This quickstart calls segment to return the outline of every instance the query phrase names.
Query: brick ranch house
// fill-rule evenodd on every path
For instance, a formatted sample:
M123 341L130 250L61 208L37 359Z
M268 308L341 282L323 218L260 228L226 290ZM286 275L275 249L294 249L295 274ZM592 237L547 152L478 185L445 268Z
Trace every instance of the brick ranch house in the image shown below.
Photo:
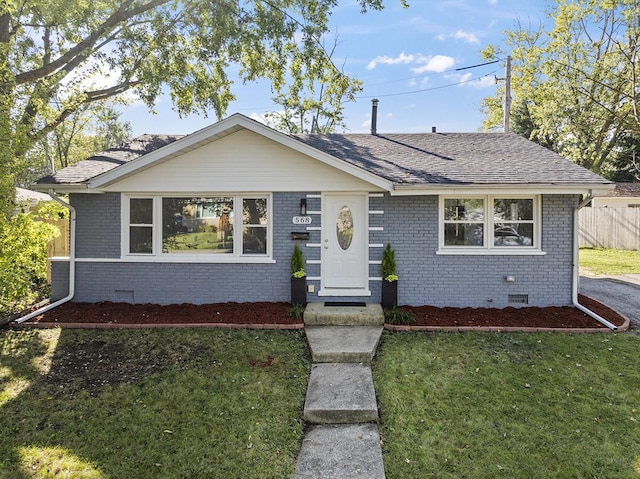
M571 305L577 297L576 237L575 218L583 197L610 190L610 182L538 145L512 133L466 133L286 135L238 113L188 136L144 135L119 148L110 149L39 180L34 188L54 194L67 194L75 216L70 257L52 259L53 300L68 297L77 302L192 303L290 301L290 256L296 243L304 250L310 302L335 301L380 302L381 290L380 263L384 246L389 242L395 251L399 278L398 304L485 307Z

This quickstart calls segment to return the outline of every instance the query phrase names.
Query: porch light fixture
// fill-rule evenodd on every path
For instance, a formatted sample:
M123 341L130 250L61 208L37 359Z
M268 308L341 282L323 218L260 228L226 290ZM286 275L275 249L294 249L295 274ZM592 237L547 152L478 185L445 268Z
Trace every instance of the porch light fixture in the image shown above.
M307 213L307 202L306 198L304 198L300 200L300 214L301 216L305 216Z

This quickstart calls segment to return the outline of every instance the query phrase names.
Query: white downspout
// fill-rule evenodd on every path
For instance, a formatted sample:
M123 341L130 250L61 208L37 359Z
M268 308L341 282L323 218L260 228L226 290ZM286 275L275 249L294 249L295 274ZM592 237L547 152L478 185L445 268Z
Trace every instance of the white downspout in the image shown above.
M572 292L572 300L573 306L596 320L607 327L614 331L618 329L615 325L611 323L599 315L578 303L579 268L579 211L591 201L593 197L592 193L589 193L585 199L574 209L574 220L573 231L574 235L573 242L573 269Z
M56 195L54 190L49 190L49 194L52 198L70 211L70 227L69 270L69 290L67 296L53 303L51 303L33 312L19 318L14 321L19 324L27 321L45 312L71 300L74 296L75 290L75 240L76 218L76 211L70 204L64 201Z

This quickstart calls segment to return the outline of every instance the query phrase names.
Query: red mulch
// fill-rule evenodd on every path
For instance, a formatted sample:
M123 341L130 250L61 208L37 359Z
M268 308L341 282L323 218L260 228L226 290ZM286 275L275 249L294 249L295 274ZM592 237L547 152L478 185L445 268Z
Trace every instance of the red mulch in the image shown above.
M487 308L441 308L430 306L413 307L409 306L401 306L400 310L411 312L415 315L415 321L410 325L415 326L464 327L516 327L539 328L602 328L607 329L607 327L576 308L570 307L526 307L520 308L508 307L503 309ZM625 318L606 306L585 296L580 295L579 303L619 327L624 324Z
M34 319L33 322L60 323L145 324L227 323L238 324L289 324L297 322L288 315L291 306L285 302L225 303L202 305L184 304L163 306L151 304L134 304L105 302L99 303L78 303L70 302L53 309ZM490 308L441 308L430 306L411 307L404 306L398 309L412 312L416 319L413 325L422 326L455 326L485 326L504 327L508 326L550 328L593 328L606 327L573 307L556 307L538 308L534 307L494 309ZM589 298L580 296L581 303L617 326L623 326L625 319L616 312Z

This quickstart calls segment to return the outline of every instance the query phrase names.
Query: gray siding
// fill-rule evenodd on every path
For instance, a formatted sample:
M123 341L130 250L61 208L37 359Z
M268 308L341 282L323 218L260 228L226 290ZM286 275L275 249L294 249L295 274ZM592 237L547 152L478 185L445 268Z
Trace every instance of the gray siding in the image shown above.
M577 197L569 195L544 195L542 203L542 248L547 254L543 256L466 256L435 255L438 248L438 200L437 196L419 197L370 197L370 210L384 210L384 215L371 214L369 218L370 227L382 227L384 231L370 231L369 239L370 244L384 244L390 242L395 250L399 277L399 304L449 306L508 307L508 294L527 294L530 306L569 305L571 300L572 238L573 207L577 204ZM290 236L292 231L305 231L305 227L293 225L290 218L299 214L300 199L306 197L305 193L277 193L273 195L273 257L276 264L193 264L171 263L81 262L76 263L76 302L121 301L143 303L200 303L262 301L290 301L289 260L294 243ZM71 201L78 211L77 246L78 258L118 258L120 254L120 194L92 195L72 195ZM316 292L308 295L309 301L350 300L379 302L381 281L370 281L371 297L337 298L318 297ZM66 263L56 263L53 268L54 292L60 297L66 295ZM320 260L320 248L306 246L306 241L298 241L307 260ZM308 198L307 203L308 211L320 211L321 198ZM383 248L374 247L369 249L370 261L380 261ZM320 277L320 264L307 265L307 276ZM321 244L320 231L311 231L309 243ZM379 264L370 264L370 277L380 277ZM320 226L320 216L314 215L312 226ZM514 276L516 281L510 284L505 281L505 276ZM319 281L308 281L313 284L319 289Z

